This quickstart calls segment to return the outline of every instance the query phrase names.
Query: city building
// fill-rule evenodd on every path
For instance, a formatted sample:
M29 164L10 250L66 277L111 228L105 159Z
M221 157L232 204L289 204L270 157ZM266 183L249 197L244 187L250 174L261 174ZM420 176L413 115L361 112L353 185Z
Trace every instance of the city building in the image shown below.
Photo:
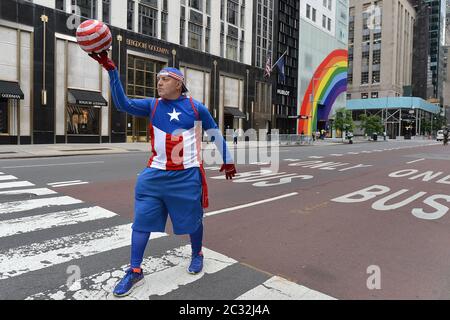
M159 0L122 1L98 0L37 0L33 1L1 0L0 5L0 109L0 144L82 143L148 141L148 119L130 116L115 109L110 96L108 74L77 45L75 35L76 28L84 19L92 18L108 22L113 35L112 57L118 67L127 95L136 98L156 96L156 73L165 66L179 67L185 74L187 85L192 96L206 105L222 130L229 129L247 129L251 126L250 108L259 102L256 93L257 83L264 83L263 68L252 66L253 18L253 2L242 0L181 0L177 1ZM262 88L258 95L271 95L271 88Z
M299 45L299 28L300 0L279 0L275 2L275 14L274 51L273 60L274 62L283 57L284 65L284 77L280 73L278 69L274 70L272 95L273 101L274 126L278 129L281 134L296 134L297 119L293 118L297 116L298 102L297 94L298 82L298 67Z
M297 117L298 115L297 134L310 135L317 130L327 130L332 131L330 119L336 109L346 106L347 75L348 69L348 51L349 5L348 0L306 0L300 2L299 58L298 63L298 104Z
M349 54L348 99L364 99L410 95L407 88L412 85L413 57L413 38L416 13L413 7L407 0L389 1L364 1L350 0Z
M360 99L348 100L347 109L352 111L353 120L358 123L362 114L371 115L376 115L380 117L385 127L384 129L390 139L396 139L402 137L411 139L412 136L424 134L428 134L442 128L436 127L437 123L432 121L441 113L441 109L439 105L430 103L420 98L414 97L382 97L384 98L364 99ZM364 132L357 127L354 134L360 135ZM378 134L381 135L380 131Z
M434 103L443 103L443 87L445 72L444 50L445 40L446 2L448 0L409 0L416 11L417 16L414 33L414 56L413 63L414 67L413 76L413 95L424 99Z

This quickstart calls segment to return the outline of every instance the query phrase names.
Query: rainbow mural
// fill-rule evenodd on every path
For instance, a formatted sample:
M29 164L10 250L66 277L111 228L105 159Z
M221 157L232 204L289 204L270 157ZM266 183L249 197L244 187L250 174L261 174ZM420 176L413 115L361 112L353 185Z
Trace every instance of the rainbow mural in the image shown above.
M317 124L319 120L324 120L328 121L330 113L335 102L339 95L347 91L348 56L348 50L335 50L322 62L315 72L306 92L298 114L302 116L309 116L309 120L299 120L298 129L298 134L304 133L310 135L317 130ZM313 91L313 83L314 85L314 103L311 102L311 95Z

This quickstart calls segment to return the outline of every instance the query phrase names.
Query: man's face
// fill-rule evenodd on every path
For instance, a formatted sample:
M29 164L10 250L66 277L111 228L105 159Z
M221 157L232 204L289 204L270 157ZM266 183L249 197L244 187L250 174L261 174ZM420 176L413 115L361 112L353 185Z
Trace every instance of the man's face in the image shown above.
M162 75L158 77L158 85L157 87L159 96L164 99L177 99L181 94L182 89L182 85L181 81L175 79L165 75Z

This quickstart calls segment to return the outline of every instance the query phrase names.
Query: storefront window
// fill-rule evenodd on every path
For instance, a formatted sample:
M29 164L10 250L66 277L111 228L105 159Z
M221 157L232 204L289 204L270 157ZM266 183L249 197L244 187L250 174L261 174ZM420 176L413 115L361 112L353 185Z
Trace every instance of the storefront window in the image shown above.
M0 134L7 134L8 132L8 100L4 99L0 99Z
M135 98L139 99L151 97L158 97L157 92L157 75L164 66L164 64L160 62L147 59L131 55L128 55L127 82L127 94L129 98ZM132 137L132 141L138 141L143 142L147 141L148 118L134 117L128 114L127 117L127 136Z
M67 120L68 124L67 131L68 134L77 135L99 135L99 127L100 109L93 107L84 107L73 105L69 105L67 108Z

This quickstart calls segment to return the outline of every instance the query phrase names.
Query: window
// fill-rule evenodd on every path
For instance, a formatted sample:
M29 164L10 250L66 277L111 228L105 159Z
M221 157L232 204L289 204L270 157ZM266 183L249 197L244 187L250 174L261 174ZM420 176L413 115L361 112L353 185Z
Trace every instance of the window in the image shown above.
M331 10L332 10L332 0L328 0L328 9Z
M203 26L202 26L189 22L189 26L188 31L189 32L188 37L188 46L193 49L202 50L202 42Z
M369 94L367 93L361 93L361 99L368 99L369 98Z
M375 99L379 97L379 93L377 92L372 92L371 94L371 98Z
M103 0L102 17L104 23L110 24L111 23L110 19L111 15L111 11L110 0Z
M0 134L7 134L8 132L8 100L6 99L0 99Z
M209 53L210 51L210 35L211 31L208 27L206 30L205 39L205 52Z
M227 39L226 58L228 59L237 61L238 59L237 53L238 45L238 40L229 36L228 35Z
M308 3L306 6L306 17L310 19L311 17L311 7Z
M200 11L203 11L202 5L203 1L201 0L189 0L189 6Z
M227 19L228 23L232 24L237 26L238 24L239 8L239 4L232 1L233 0L228 0L227 3Z
M99 130L100 108L90 107L83 107L75 105L68 105L66 109L67 111L68 126L67 127L67 133L71 135L99 135Z
M325 28L326 28L327 20L327 18L324 14L322 17L322 27Z
M381 62L381 50L374 50L373 53L373 60L372 64L375 65L379 65Z
M316 21L316 10L314 7L312 10L312 19L315 23Z
M128 0L127 7L127 29L130 30L134 30L134 11L135 1L132 0Z
M380 71L372 71L372 83L380 83Z
M157 37L158 15L158 10L149 6L145 5L141 4L139 4L139 33L140 33L154 37Z
M57 10L61 10L65 11L65 0L56 0L55 3L55 7Z
M168 14L166 12L162 12L161 15L161 39L163 40L167 40L167 26Z
M331 20L329 17L327 20L327 28L330 32L331 30Z
M127 82L127 95L133 98L157 97L157 89L156 91L157 83L156 76L163 67L163 64L155 61L139 57L128 55Z
M361 84L368 84L369 82L369 73L368 71L366 72L362 72L361 75Z
M93 19L97 19L97 0L72 0L72 12L74 13L76 12L74 7L78 7L80 11L80 15L87 18Z

